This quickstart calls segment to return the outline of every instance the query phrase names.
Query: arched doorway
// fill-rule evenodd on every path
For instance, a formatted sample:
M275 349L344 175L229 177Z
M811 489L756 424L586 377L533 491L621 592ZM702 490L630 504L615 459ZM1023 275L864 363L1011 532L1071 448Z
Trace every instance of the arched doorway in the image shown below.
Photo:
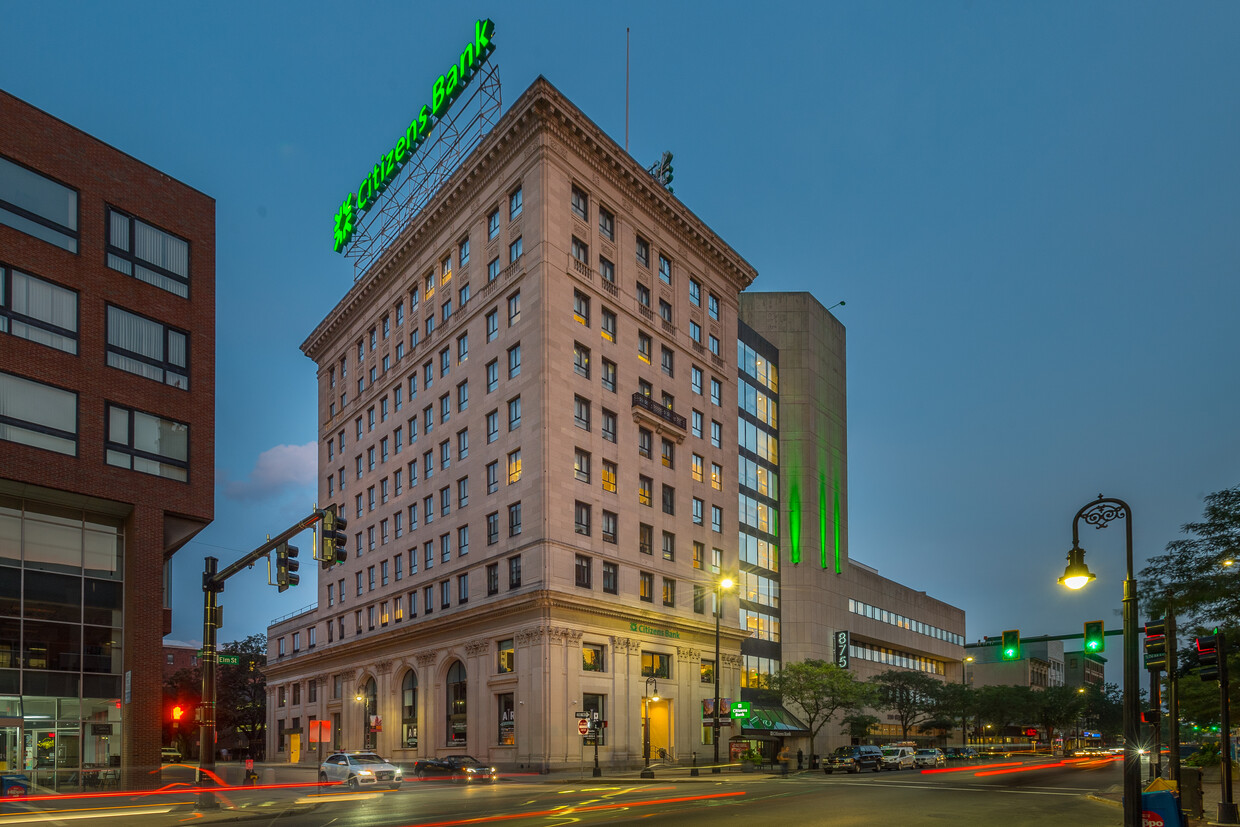
M402 727L402 747L409 749L415 749L418 745L418 713L417 709L418 689L418 683L416 673L411 669L405 673L402 683L401 705Z
M450 667L446 675L447 711L447 746L465 746L467 738L467 679L465 667L458 659Z
M362 749L373 750L377 747L377 734L381 729L381 720L377 713L377 687L373 678L369 678L359 691L355 699L360 704L362 715Z

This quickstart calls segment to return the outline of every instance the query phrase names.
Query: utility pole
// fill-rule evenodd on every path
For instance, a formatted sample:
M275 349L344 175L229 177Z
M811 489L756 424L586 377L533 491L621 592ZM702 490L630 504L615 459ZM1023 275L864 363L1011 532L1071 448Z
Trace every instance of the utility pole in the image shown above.
M218 809L219 805L213 790L215 783L215 746L216 734L215 717L216 701L217 632L221 624L221 607L217 601L228 578L251 566L274 550L283 547L284 553L293 555L297 552L286 545L288 540L316 524L325 517L325 512L316 508L311 514L222 570L218 570L218 558L205 557L203 578L204 612L202 670L203 680L200 733L200 767L198 775L199 792L196 809L203 810ZM282 581L281 592L289 585L296 585L295 575L286 576ZM293 571L295 567L289 566L288 571Z

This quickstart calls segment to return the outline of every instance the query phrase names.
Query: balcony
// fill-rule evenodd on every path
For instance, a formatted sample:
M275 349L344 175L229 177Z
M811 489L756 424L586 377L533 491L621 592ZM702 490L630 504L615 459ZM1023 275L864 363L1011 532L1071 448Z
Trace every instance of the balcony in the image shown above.
M687 419L638 391L632 394L632 408L634 421L644 425L657 433L673 438L678 445L686 437Z

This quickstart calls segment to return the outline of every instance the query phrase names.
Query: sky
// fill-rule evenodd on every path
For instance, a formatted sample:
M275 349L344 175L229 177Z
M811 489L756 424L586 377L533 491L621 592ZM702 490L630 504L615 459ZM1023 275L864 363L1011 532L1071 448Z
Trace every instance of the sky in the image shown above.
M1124 570L1124 524L1081 536L1096 582L1074 594L1059 587L1075 512L1101 493L1131 504L1137 570L1201 514L1204 495L1240 484L1236 315L1240 297L1240 3L813 2L423 4L410 2L25 3L0 0L5 45L0 87L213 197L216 201L217 371L216 521L174 557L173 640L200 641L202 557L233 561L309 512L316 497L316 368L298 347L353 283L353 266L328 243L334 210L429 96L430 85L472 37L475 18L492 17L505 108L541 73L619 144L625 143L626 27L630 33L629 151L645 166L672 150L677 196L759 271L752 290L808 290L848 328L849 554L895 580L967 610L967 641L1018 627L1023 635L1075 633L1092 618L1118 629ZM301 586L279 595L257 568L228 581L221 640L240 639L315 601L315 570L305 536ZM1118 644L1108 675L1118 681Z

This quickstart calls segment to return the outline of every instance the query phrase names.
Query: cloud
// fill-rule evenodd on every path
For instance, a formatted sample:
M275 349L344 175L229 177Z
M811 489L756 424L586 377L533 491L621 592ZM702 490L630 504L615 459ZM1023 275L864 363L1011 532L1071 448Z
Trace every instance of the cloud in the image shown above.
M279 445L261 453L247 478L239 480L229 480L226 473L221 473L223 494L230 499L240 500L269 499L292 489L315 485L317 470L317 443L312 442L301 445Z

